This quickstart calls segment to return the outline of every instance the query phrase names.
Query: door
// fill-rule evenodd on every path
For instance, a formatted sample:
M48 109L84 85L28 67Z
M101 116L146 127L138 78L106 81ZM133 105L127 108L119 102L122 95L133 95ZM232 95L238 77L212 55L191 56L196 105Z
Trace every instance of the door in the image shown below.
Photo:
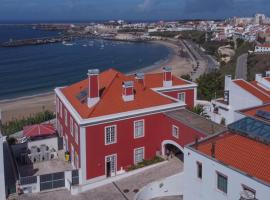
M106 169L105 169L106 171L106 176L108 177L115 176L116 174L116 155L109 155L111 156L106 156L106 165L105 163Z

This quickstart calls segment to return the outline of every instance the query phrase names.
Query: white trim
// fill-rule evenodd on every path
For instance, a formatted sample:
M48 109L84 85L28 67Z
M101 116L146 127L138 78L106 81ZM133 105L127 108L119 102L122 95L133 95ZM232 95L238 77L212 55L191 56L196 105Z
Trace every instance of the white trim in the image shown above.
M104 129L104 143L105 145L109 145L117 143L117 125L111 125L109 126L105 126ZM114 138L114 142L107 143L107 139L106 141L107 136L106 133L107 135L106 129L109 128L110 128L113 127L115 128Z
M82 184L86 183L87 179L87 175L86 174L87 170L87 166L86 159L87 161L86 148L86 128L82 127L78 127L80 128L80 139L79 137L80 141L80 164L81 172L82 176L81 174L81 179L80 184Z
M133 123L133 132L134 130L133 134L135 140L136 139L141 138L145 136L145 120L143 119L139 120L135 120ZM143 133L141 136L137 136L136 138L136 125L135 124L139 122L143 122Z
M174 141L170 140L165 140L161 143L162 155L165 155L165 146L166 144L170 144L175 146L179 149L184 153L184 148L179 145L179 144Z
M136 151L139 150L143 149L143 157L142 162L145 158L145 147L143 146L144 147L139 147L134 149L133 154L133 161L135 165L139 163L140 162L136 162Z
M178 86L180 85L177 86L165 87L152 88L152 90L157 91L169 91L173 90L186 89L193 89L194 87L198 87L198 85L194 83L190 84L182 85Z
M180 92L178 93L177 94L177 99L184 102L186 101L186 93L184 92ZM184 96L184 100L182 100L180 99L180 95L183 95Z
M108 121L113 120L117 121L120 119L118 118L123 118L128 119L126 118L131 118L136 115L137 118L139 114L140 115L149 115L150 112L152 114L157 113L161 113L167 111L181 108L187 105L183 102L177 102L165 105L158 106L154 106L149 108L139 109L125 112L97 117L85 119L82 119L80 115L78 113L68 101L60 90L60 88L56 88L55 91L61 100L68 109L70 113L78 123L80 125L87 126L95 124L104 123L108 123Z
M117 153L105 156L105 163L104 164L105 168L104 166L105 170L105 176L107 179L107 158L110 157L115 157L115 161L114 166L115 164L114 168L115 166L114 173L113 175L111 171L110 174L111 172L111 176L109 177L113 177L117 175L117 154L115 154Z
M70 128L69 126L71 136L74 136L74 121L71 115L70 116L70 124L69 122Z

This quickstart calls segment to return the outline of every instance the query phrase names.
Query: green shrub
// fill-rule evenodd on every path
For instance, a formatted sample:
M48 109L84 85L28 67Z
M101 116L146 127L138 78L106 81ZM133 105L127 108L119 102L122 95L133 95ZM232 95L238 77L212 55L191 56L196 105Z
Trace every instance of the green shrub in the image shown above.
M45 111L37 113L35 115L25 118L19 120L15 119L11 121L1 125L1 130L4 136L5 135L10 135L22 130L24 126L30 125L37 124L50 120L55 118L55 114L53 112L46 110Z
M147 166L158 163L164 161L164 159L160 157L156 156L152 159L150 160L144 160L141 162L135 165L133 165L127 169L127 171L131 171L137 169Z

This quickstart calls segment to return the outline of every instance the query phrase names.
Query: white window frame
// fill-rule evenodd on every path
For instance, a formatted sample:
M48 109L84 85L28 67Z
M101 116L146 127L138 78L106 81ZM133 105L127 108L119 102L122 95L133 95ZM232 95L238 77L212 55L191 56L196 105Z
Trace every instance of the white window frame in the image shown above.
M68 126L68 118L67 115L68 117L67 113L67 109L65 107L64 112L64 119L66 127Z
M181 101L185 102L186 98L186 93L185 92L181 92L177 94L177 98L180 102ZM183 100L180 99L180 96L183 95Z
M133 156L134 158L134 163L135 165L141 162L145 159L145 147L138 147L140 148L136 148L135 147ZM136 151L141 150L142 148L143 152L143 156L142 161L138 162L136 160Z
M75 136L75 141L78 145L79 137L78 138L79 135L78 130L78 126L75 122L74 124L74 128Z
M145 121L143 118L142 120L138 120L134 121L134 125L133 123L134 127L134 137L135 139L144 137L145 135ZM136 123L140 123L138 122L142 122L143 126L142 131L142 135L140 135L136 134ZM139 130L138 128L137 130Z
M107 173L107 158L109 157L113 157L114 155L115 159L115 164L114 162L115 167L115 171L112 173L113 172L109 172L111 173L111 177L116 176L117 172L117 161L118 159L117 154L113 154L105 156L105 176Z
M73 126L74 121L71 115L70 116L70 132L73 137L74 128L74 124Z
M172 136L178 139L179 139L179 127L175 125L172 125ZM176 136L174 132L175 128L177 130L177 134Z
M104 127L104 139L105 145L109 145L117 143L117 125L112 125ZM107 130L106 132L107 128L111 128L114 127L115 129L114 137L114 141L113 142L107 142ZM111 138L111 136L109 137ZM111 139L109 140L111 141Z

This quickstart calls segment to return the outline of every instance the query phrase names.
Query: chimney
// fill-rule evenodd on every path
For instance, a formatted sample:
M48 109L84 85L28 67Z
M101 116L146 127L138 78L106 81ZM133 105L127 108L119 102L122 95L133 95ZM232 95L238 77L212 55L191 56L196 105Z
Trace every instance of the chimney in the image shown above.
M171 67L164 67L163 70L163 87L171 87L172 85L172 71Z
M226 75L225 77L224 90L225 91L229 91L231 80L232 82L232 76L230 75Z
M95 105L100 100L99 93L99 69L89 69L87 74L88 76L88 98L87 103L88 101L88 107L91 107Z
M215 148L215 143L213 141L211 149L211 155L214 159L216 155L215 156L216 151L215 153L216 149Z
M123 87L122 92L122 97L125 102L132 101L134 100L134 82L132 81L125 81L122 86Z
M138 82L139 83L144 85L144 73L140 72L136 74L136 78Z
M255 77L255 81L259 82L260 83L262 79L262 74L256 74Z

